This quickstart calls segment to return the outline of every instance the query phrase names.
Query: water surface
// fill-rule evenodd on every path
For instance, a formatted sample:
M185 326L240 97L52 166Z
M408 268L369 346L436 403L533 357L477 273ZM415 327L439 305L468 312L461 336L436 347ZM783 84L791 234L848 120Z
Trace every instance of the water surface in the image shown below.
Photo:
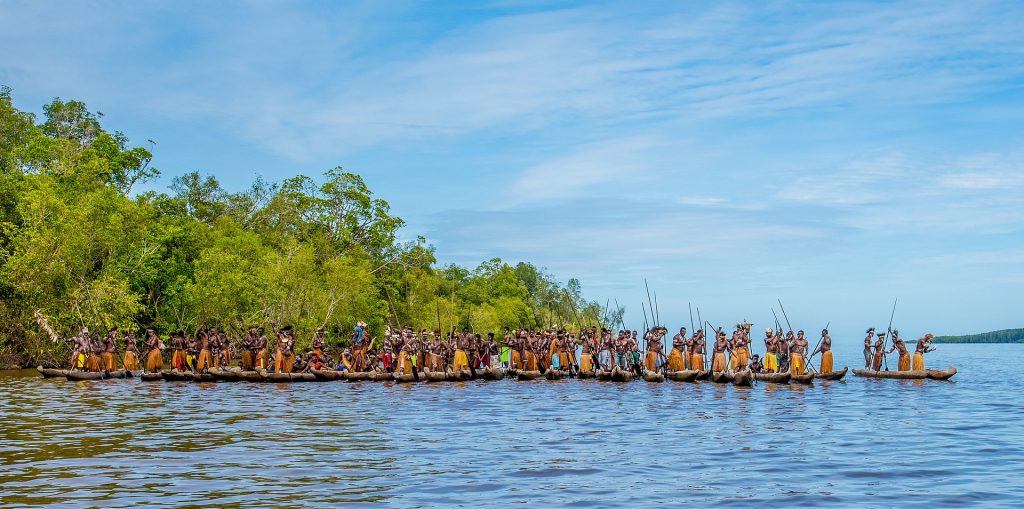
M929 358L931 368L955 363L961 371L951 382L849 379L806 387L760 384L750 389L704 383L624 384L579 380L519 382L512 381L401 385L389 383L203 384L117 380L75 383L24 372L0 376L0 506L50 505L57 507L303 506L326 507L354 504L387 507L429 507L527 505L636 508L659 504L748 506L763 502L785 506L854 505L876 507L1024 507L1023 404L1015 394L1024 376L1009 369L1024 360L1023 345L941 345ZM858 351L837 351L837 366L858 367Z

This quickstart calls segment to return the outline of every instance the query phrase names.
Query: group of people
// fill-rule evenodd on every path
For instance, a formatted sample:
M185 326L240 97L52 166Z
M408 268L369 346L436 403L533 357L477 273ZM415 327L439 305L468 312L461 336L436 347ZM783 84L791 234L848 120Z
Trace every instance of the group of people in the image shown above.
M877 332L873 326L867 330L864 342L864 368L879 371L887 367L887 353L898 352L897 371L925 370L924 354L934 351L935 347L931 344L935 336L931 333L927 333L916 342L915 352L912 357L904 341L897 330L890 329L885 332ZM891 339L891 346L887 351L885 347L889 339Z
M268 333L263 327L250 327L235 346L224 331L206 327L188 336L180 330L171 334L167 345L152 328L145 329L143 367L152 373L162 370L167 349L172 370L205 372L212 368L231 366L235 347L240 351L242 370L262 369L282 373L316 370L404 372L477 370L494 367L543 372L551 369L572 372L619 369L641 373L645 371L710 370L714 372L749 369L755 372L804 374L809 360L820 353L819 373L833 371L832 340L826 328L812 352L803 330L783 332L780 327L764 329L764 356L752 354L751 323L737 324L729 337L721 327L714 332L710 362L706 360L705 330L699 329L689 335L684 326L672 337L670 351L665 356L666 327L655 326L641 336L635 331L589 327L581 330L506 328L500 342L493 332L484 336L466 329L443 334L438 331L388 328L379 343L368 336L365 322L358 321L349 342L334 355L329 350L325 329L317 328L306 351L296 352L294 329L286 326ZM72 343L71 369L90 371L112 371L118 369L118 360L124 370L140 370L140 353L134 332L120 334L115 327L102 337L85 329L65 341ZM934 349L930 332L918 341L913 357L897 331L876 334L872 327L864 341L865 366L880 371L887 353L899 352L898 370L924 370L924 355ZM885 348L888 337L893 341L890 349ZM118 343L125 344L122 355Z

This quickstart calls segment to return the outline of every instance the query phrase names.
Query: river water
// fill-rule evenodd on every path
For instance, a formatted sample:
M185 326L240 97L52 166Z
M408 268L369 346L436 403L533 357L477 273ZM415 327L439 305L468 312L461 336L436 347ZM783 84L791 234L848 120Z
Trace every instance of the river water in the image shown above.
M805 386L758 385L750 389L706 383L614 383L576 380L520 382L512 381L401 385L389 383L203 384L117 380L77 383L39 377L33 370L0 375L0 506L78 507L287 506L332 507L353 504L387 507L524 506L645 507L657 504L750 506L760 502L792 506L851 505L878 507L1024 507L1024 420L1024 403L1014 395L1023 377L1014 370L1024 358L1024 345L941 345L928 359L930 368L956 364L960 372L949 382L848 379ZM855 348L837 351L836 366L860 367L863 357Z

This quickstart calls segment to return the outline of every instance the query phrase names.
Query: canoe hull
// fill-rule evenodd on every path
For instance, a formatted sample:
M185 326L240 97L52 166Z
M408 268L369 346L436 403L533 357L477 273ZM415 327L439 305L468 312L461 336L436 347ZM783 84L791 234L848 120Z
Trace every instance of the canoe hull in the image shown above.
M957 373L957 368L951 366L948 370L929 370L907 371L879 371L860 369L853 370L855 376L870 378L899 379L912 380L930 379L939 380L947 380Z
M755 380L771 383L783 384L790 383L791 375L788 371L783 373L755 373L754 376Z
M660 383L664 382L666 378L664 374L658 372L646 371L643 375L644 381L652 383Z
M673 371L665 373L665 377L670 380L682 382L695 382L700 373L699 371L695 370L684 370L680 371Z
M840 380L845 377L848 371L849 367L844 367L844 369L840 371L836 371L821 373L815 373L815 378L825 380Z

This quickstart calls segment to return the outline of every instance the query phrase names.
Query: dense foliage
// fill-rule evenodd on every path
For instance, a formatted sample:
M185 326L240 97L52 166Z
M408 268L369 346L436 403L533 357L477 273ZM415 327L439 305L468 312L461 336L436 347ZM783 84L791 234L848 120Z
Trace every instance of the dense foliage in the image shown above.
M934 338L934 343L1020 343L1024 342L1024 329L1008 329L978 334L957 336L938 336Z
M585 301L575 280L562 287L540 269L526 262L513 266L493 258L472 269L452 265L438 268L432 251L423 238L408 243L397 240L403 220L390 214L388 202L375 197L360 176L334 167L317 180L302 175L274 184L258 179L242 193L225 191L214 177L191 173L175 178L170 193L132 192L137 184L157 176L149 149L131 146L125 135L102 128L102 114L90 112L82 102L56 99L45 107L42 120L13 106L9 89L2 89L0 99L0 351L23 364L63 359L63 347L40 334L31 313L39 308L58 332L67 335L85 326L91 329L155 327L164 335L173 330L192 331L201 326L224 327L235 339L247 325L293 325L301 344L321 325L335 341L345 341L356 319L366 320L377 336L387 323L439 330L468 327L476 331L499 331L504 327L576 324L576 317L595 325L602 313L599 304Z

